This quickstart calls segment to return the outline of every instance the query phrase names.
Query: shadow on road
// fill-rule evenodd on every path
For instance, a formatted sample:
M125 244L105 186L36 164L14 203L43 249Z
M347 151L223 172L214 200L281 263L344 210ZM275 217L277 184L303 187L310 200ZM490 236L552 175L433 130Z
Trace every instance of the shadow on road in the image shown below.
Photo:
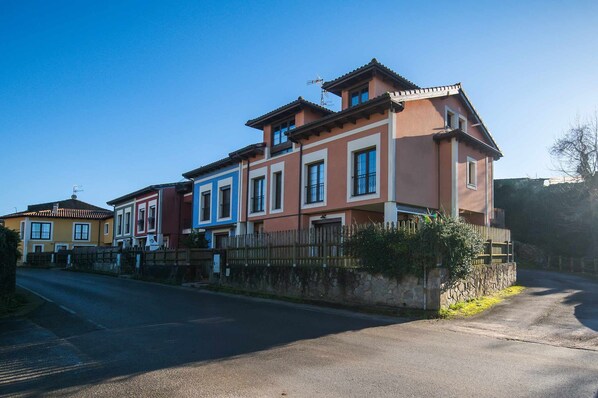
M545 296L563 293L568 294L562 304L571 305L574 309L574 315L580 323L592 330L598 332L598 282L593 280L584 278L579 276L547 271L518 269L518 283L531 288L540 288L545 290L536 291L530 294L537 296Z
M58 389L83 387L115 378L129 378L141 373L193 364L199 365L207 361L218 361L233 357L246 355L306 339L313 339L328 335L388 325L387 321L372 318L347 316L333 312L325 313L291 306L195 292L127 281L115 280L117 284L128 283L129 295L118 301L99 302L94 310L98 316L89 318L109 320L104 326L87 318L69 313L53 303L45 303L25 319L0 320L0 389L3 394L41 394ZM112 282L99 281L103 284Z

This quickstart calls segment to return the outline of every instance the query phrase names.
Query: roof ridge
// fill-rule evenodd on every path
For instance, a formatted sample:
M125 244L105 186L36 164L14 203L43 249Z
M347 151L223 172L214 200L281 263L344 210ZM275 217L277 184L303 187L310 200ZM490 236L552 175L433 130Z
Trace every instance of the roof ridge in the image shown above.
M406 83L418 88L420 87L412 81L406 78L380 62L374 56L370 62L340 76L330 81L324 82L322 88L326 89L337 82L343 79L352 74L358 73L365 69L369 67L377 66L398 78Z
M264 114L255 118L248 120L245 125L250 127L261 120L269 117L285 109L286 108L290 108L294 106L303 104L308 105L329 114L336 113L332 110L320 105L305 99L301 95L297 99L290 102Z
M452 89L462 89L461 83L460 82L450 85L435 86L427 87L422 87L418 89L402 90L391 92L395 95L410 95L422 93L426 93L442 91Z

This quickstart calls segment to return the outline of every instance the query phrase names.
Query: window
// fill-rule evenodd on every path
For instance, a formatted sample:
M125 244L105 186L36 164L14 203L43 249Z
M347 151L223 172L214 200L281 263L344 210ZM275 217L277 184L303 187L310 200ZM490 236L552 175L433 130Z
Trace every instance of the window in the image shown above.
M23 240L25 235L25 223L26 222L22 221L20 223L20 236L19 236L21 240Z
M138 230L140 231L144 231L145 229L145 208L140 208L138 214Z
M104 235L108 235L109 233L109 223L105 223L104 228Z
M353 195L355 196L376 193L376 148L371 148L358 152L354 153L353 188Z
M68 250L68 245L62 244L57 244L55 247L55 251L58 252L64 250Z
M227 218L231 216L231 186L220 187L220 209L219 218Z
M148 220L148 230L153 230L155 229L156 217L156 207L154 204L152 207L151 205L149 209Z
M36 253L40 253L44 251L44 245L40 244L35 244L37 245L33 245L34 251Z
M117 217L117 235L121 235L122 233L122 214L119 214Z
M306 203L310 204L311 203L324 202L324 162L322 161L320 162L308 165L307 174L308 180L306 189L307 193Z
M252 180L252 194L253 192L251 210L253 213L262 212L264 211L264 205L265 183L265 177L261 176Z
M282 208L282 188L283 190L282 183L282 170L277 172L273 173L273 200L272 207L274 210L278 210Z
M279 145L286 142L288 138L285 134L286 132L291 130L295 128L295 120L291 119L284 122L278 125L272 126L272 146Z
M31 224L31 239L42 240L50 240L51 234L51 223L33 222Z
M125 234L129 234L131 232L130 228L131 218L131 214L130 212L126 212L125 215Z
M368 101L369 97L369 90L367 86L365 86L350 92L350 102L349 106L352 107Z
M455 114L452 112L448 110L446 112L446 127L452 129L454 125Z
M74 226L73 240L82 240L86 241L89 240L89 233L90 225L88 224L83 224L75 223Z
M475 159L471 158L468 157L467 162L467 179L466 177L467 187L470 188L475 189L477 186L477 164Z
M462 118L464 117L459 117L458 123L458 127L460 131L466 132L467 128L467 124L466 119Z
M206 191L201 194L201 212L200 221L209 221L210 219L210 215L211 195L211 191Z

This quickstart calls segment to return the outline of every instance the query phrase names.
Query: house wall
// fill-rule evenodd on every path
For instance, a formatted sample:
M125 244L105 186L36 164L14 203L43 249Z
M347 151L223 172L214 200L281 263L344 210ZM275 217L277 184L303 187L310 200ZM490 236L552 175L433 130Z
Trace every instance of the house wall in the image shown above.
M227 230L233 234L239 217L239 197L240 193L239 180L239 166L235 165L230 167L209 173L198 178L194 181L193 190L192 221L193 228L197 228L206 229L206 238L212 246L212 230ZM231 213L230 217L224 218L219 218L220 210L220 199L219 194L220 188L227 185L231 186ZM201 193L207 190L211 192L211 201L210 218L206 221L200 220L201 212Z
M153 191L150 193L135 197L134 232L135 239L146 238L148 234L158 234L159 222L159 217L160 201L158 191ZM149 207L155 205L156 207L156 221L153 229L149 229L148 221ZM145 209L143 217L143 229L138 228L140 219L139 215L142 208Z
M134 236L135 228L135 201L131 201L123 204L118 204L114 206L114 211L113 232L112 232L114 239L113 238L114 245L118 245L119 242L127 242L127 246L131 244ZM130 221L130 228L128 234L125 227L125 213L130 212L131 216ZM118 215L122 215L122 226L120 235L118 232L118 227L117 223L118 219Z

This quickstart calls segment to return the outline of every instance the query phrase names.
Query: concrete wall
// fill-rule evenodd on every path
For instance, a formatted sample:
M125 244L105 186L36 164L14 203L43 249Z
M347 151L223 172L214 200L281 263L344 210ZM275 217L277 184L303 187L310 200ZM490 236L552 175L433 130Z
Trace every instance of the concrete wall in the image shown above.
M516 267L515 263L478 266L471 276L463 281L452 285L446 284L446 270L441 268L432 269L428 274L426 288L424 288L423 279L409 276L400 281L380 275L374 275L360 270L344 268L299 267L231 266L222 272L218 281L221 285L254 292L263 292L281 296L353 305L420 309L425 308L435 310L449 305L457 301L470 299L477 296L488 294L512 285L516 279Z

